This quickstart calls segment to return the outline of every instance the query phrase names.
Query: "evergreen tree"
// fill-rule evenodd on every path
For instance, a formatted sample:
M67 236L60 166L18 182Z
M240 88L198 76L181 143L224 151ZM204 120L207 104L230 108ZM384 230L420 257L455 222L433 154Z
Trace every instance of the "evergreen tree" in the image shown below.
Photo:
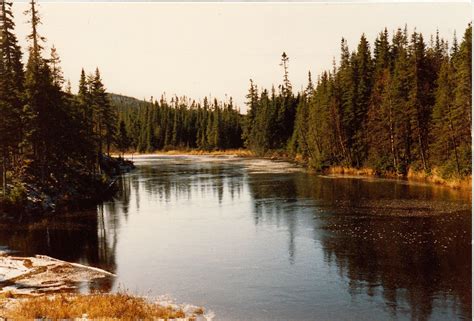
M469 174L472 172L471 163L472 140L471 135L472 113L472 26L470 23L464 34L463 39L459 47L459 51L453 51L452 57L454 69L454 97L453 114L455 125L457 128L456 134L459 136L460 170L463 174Z
M124 120L121 120L119 124L119 131L117 139L117 148L122 154L126 152L130 146L129 136L126 128Z
M26 156L32 164L30 174L39 176L41 185L45 183L49 166L48 161L52 159L52 153L50 149L49 140L50 129L58 124L51 123L51 112L47 94L49 91L51 76L49 68L45 59L41 56L43 47L41 43L45 39L39 35L37 29L41 21L36 6L36 1L32 0L30 3L30 8L25 13L30 15L31 33L27 36L30 41L29 56L26 68L25 93L26 104L25 107L24 120L27 130L24 135L26 150Z
M20 155L19 145L22 138L21 113L23 101L22 100L24 75L21 59L22 54L18 45L14 30L15 26L11 9L12 4L2 0L0 10L0 104L0 160L2 164L2 187L3 195L6 196L7 192L7 170L12 167Z
M284 52L281 65L284 69L283 83L277 93L273 87L271 95L264 88L261 95L256 94L256 86L252 81L247 98L248 113L245 118L244 137L246 146L258 153L264 153L269 150L287 148L292 154L307 160L310 165L319 169L333 165L351 166L355 167L368 166L379 172L389 171L398 174L407 174L410 169L430 173L432 167L441 168L443 176L455 175L462 176L471 173L471 137L470 133L471 111L472 44L470 24L459 46L455 38L450 52L446 41L437 34L431 37L430 46L425 45L423 35L414 31L409 42L407 27L397 30L390 41L386 28L379 34L375 42L373 59L367 39L363 34L356 51L350 52L345 39L341 40L341 54L339 66L334 65L332 72L324 72L313 89L311 78L308 87L294 96L288 76L288 57ZM292 107L296 107L296 117L291 116ZM290 137L287 132L289 127L293 131Z
M113 142L116 130L116 115L109 101L104 85L103 85L99 69L97 68L94 75L90 77L90 93L93 112L94 118L93 116L95 130L94 130L97 141L98 150L97 151L99 155L105 152L109 155L110 153L110 148Z

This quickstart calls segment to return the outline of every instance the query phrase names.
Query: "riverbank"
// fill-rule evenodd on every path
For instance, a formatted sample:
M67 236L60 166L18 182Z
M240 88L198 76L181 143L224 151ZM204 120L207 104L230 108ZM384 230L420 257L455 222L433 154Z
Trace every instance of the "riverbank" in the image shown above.
M385 172L379 173L374 169L365 167L363 168L358 168L338 166L333 166L322 171L326 174L335 175L344 175L368 177L375 177L393 179L405 179L412 182L423 183L432 185L443 186L455 189L469 190L472 189L472 175L461 178L444 178L438 174L438 169L433 169L431 173L426 173L423 171L415 171L410 169L406 175L402 175L391 172Z
M366 167L357 168L341 166L330 166L316 172L328 175L343 175L367 177L374 177L392 179L404 179L414 182L447 187L455 189L459 189L468 190L472 189L472 175L461 178L454 177L450 178L444 178L439 174L439 170L435 168L429 173L422 171L417 171L409 169L407 174L403 175L387 171L380 172L372 168ZM126 153L122 156L127 159L133 159L133 157L148 156L177 155L228 156L251 158L257 158L268 159L278 161L287 161L307 168L311 171L313 171L309 166L307 161L300 155L292 156L285 152L279 151L269 151L263 155L259 155L252 151L247 149L239 149L211 151L188 149L177 150L158 151L150 153Z
M73 175L69 175L65 181L61 181L57 180L54 184L45 184L41 185L34 181L17 181L9 187L9 194L4 198L0 197L0 216L36 215L55 212L60 209L74 208L78 208L101 201L114 193L113 186L118 176L133 169L134 165L132 161L121 158L111 157L103 154L99 159L100 173L94 174L79 171Z
M167 320L171 319L192 320L199 320L204 314L204 308L188 305L179 305L164 298L153 300L149 298L137 296L122 292L113 294L103 293L77 294L81 287L104 278L115 278L114 274L104 270L80 264L63 261L46 256L23 257L13 256L0 252L0 320L11 319L17 320L24 319L80 319L84 320L93 319L158 319Z
M169 156L178 155L213 156L225 156L248 157L257 157L257 155L252 151L245 149L220 150L212 151L200 150L192 149L172 149L174 150L158 151L147 153L133 153L127 152L122 155L116 154L111 154L116 157L120 156L126 159L133 159L133 157L146 156L154 156L171 155Z

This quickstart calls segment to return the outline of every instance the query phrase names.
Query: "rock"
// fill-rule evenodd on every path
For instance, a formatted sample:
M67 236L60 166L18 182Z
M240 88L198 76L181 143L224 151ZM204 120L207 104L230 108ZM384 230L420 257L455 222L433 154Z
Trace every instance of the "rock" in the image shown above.
M6 253L0 253L0 293L10 293L14 295L20 294L25 295L31 295L48 293L66 290L74 290L78 286L79 282L91 282L94 280L106 277L116 276L108 271L79 264L59 260L46 256L38 255L34 257L19 257L7 255Z

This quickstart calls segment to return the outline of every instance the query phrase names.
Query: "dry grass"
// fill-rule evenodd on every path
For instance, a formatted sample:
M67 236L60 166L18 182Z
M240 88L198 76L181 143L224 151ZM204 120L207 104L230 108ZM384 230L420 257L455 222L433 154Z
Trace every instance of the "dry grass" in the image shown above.
M11 291L8 291L0 293L0 301L6 299L11 299L15 297L14 293Z
M123 293L116 294L96 294L82 295L62 294L32 298L20 301L4 313L7 318L16 320L20 320L42 318L46 318L55 320L60 319L70 319L79 318L87 316L88 319L110 320L114 319L129 320L154 320L160 318L166 320L176 318L184 318L186 314L181 310L149 302L147 299Z
M333 166L324 171L329 174L353 175L362 176L374 176L375 174L375 170L370 168L359 168L349 167L337 166Z
M439 173L437 169L433 169L429 175L423 171L415 171L410 168L406 177L408 180L444 186L456 189L463 189L470 190L472 187L472 175L460 178L455 177L449 178L443 178ZM376 170L369 168L358 168L338 166L332 166L324 171L325 173L330 174L350 175L359 176L376 176ZM401 176L395 173L385 172L380 176L388 178L396 178Z
M186 154L193 155L197 155L218 156L230 156L249 157L253 157L256 155L252 151L244 149L232 149L228 150L220 150L212 151L196 150L192 150L185 152ZM182 154L182 151L176 150L178 151L168 151L167 153L171 154L175 153L178 154Z
M148 153L128 153L124 154L124 157L127 158L135 157L143 155L193 155L214 156L227 156L250 157L255 157L255 153L249 150L245 149L239 149L221 150L211 151L192 149L177 149L175 150L159 151Z
M472 175L466 176L461 178L457 177L443 178L439 173L438 169L434 168L429 175L422 171L414 171L410 169L408 172L407 177L409 179L417 181L421 181L439 185L447 186L453 188L470 190L472 187Z

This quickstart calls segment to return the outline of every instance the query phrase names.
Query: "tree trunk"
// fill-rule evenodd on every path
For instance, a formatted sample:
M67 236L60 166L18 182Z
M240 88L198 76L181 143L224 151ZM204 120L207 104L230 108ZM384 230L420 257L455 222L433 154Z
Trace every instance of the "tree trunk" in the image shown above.
M456 167L458 175L460 175L460 167L458 154L457 147L457 143L456 143L454 127L451 115L451 109L449 106L449 119L450 123L449 125L451 136L450 134L452 142L455 156L456 163Z
M6 164L6 157L7 156L3 155L2 166L2 183L3 197L6 197L7 191L7 181Z
M389 125L390 137L391 151L393 159L393 163L396 173L398 173L398 166L397 153L395 147L395 142L394 125L392 111L392 106L391 101L390 99L389 116Z
M425 153L422 141L421 132L419 132L418 135L418 139L420 150L420 154L422 159L423 167L426 172L427 169L427 165L426 160Z

